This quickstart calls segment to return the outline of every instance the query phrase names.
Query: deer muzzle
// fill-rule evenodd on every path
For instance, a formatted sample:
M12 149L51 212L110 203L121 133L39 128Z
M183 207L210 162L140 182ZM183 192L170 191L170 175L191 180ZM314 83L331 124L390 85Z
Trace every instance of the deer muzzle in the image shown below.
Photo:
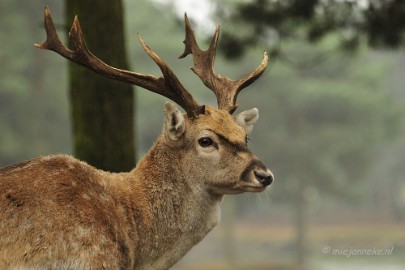
M259 160L255 159L250 163L242 174L241 179L246 182L250 182L255 180L264 188L271 184L274 180L274 176L272 172Z
M257 181L263 185L265 187L269 185L273 182L274 178L274 177L271 171L268 169L265 170L261 168L258 168L253 171L255 177Z

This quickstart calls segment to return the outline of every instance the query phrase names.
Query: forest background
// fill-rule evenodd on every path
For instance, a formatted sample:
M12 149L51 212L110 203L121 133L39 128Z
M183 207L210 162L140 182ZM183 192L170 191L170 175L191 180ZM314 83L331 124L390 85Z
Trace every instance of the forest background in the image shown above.
M405 128L405 53L401 43L394 50L388 46L378 46L351 33L326 32L314 40L291 38L281 40L279 32L270 29L258 31L251 21L235 19L230 14L247 7L236 1L227 0L221 5L212 1L207 11L196 14L208 14L206 18L195 20L197 34L202 42L207 41L213 33L216 21L221 24L223 31L222 40L225 44L217 58L215 70L232 78L238 78L258 65L264 49L270 52L270 65L262 78L240 94L238 101L241 110L258 106L261 116L248 145L275 173L276 181L266 193L227 197L223 206L223 221L205 240L191 251L174 269L296 269L303 267L314 269L401 269L405 264ZM50 5L57 26L62 30L65 25L65 7L62 1L19 1L5 0L0 3L0 62L0 167L42 155L62 153L74 154L68 90L69 84L67 61L52 53L38 50L32 45L45 39L42 23L43 6ZM169 63L181 80L202 103L215 104L214 97L190 70L192 59L177 60L183 50L184 28L180 14L186 11L167 1L135 1L125 0L123 9L126 41L130 70L159 75L160 71L144 52L138 43L136 33L140 32L151 47ZM161 130L164 98L136 87L134 131L137 157L141 157L149 148ZM382 250L383 255L346 254L357 250ZM307 25L295 26L295 34L302 35L307 32ZM255 33L255 41L248 38L251 33ZM257 6L267 1L253 1ZM346 37L346 43L342 43L342 35Z

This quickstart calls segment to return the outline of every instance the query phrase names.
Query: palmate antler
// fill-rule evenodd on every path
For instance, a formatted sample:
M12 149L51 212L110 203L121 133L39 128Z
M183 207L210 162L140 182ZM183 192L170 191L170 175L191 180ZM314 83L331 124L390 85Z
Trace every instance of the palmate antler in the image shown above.
M145 42L142 37L138 34L139 39L142 46L147 53L159 67L163 73L163 77L157 77L150 75L133 72L112 67L108 65L92 54L86 46L77 15L75 18L69 33L69 39L73 48L70 49L63 45L58 36L48 6L45 9L44 21L47 37L46 41L41 44L35 44L37 48L52 50L71 61L86 67L91 70L103 76L142 87L146 89L166 97L175 102L183 108L191 118L196 118L199 114L204 113L204 106L198 104L191 95L178 80L174 73L168 66ZM259 77L264 71L267 65L268 59L266 52L260 66L254 71L250 73L243 78L235 81L226 77L222 77L214 72L213 68L219 32L218 26L208 51L202 51L198 46L194 34L187 16L185 16L186 26L186 31L185 50L181 57L182 58L191 53L193 55L194 65L192 69L200 78L208 88L209 88L216 94L218 103L220 109L225 110L232 114L237 107L236 102L237 95L241 90L249 85Z

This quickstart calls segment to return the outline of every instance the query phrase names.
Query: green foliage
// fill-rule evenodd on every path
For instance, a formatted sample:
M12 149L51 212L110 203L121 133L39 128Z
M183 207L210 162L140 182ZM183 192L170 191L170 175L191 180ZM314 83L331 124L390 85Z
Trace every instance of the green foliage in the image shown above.
M382 0L370 1L345 1L335 0L329 1L305 0L272 1L258 0L251 1L239 1L220 9L219 15L230 14L229 19L235 25L244 24L245 28L252 29L249 33L241 35L239 30L225 35L225 44L233 43L233 47L222 47L229 58L238 57L244 53L246 48L263 41L263 37L268 36L269 31L273 33L271 38L276 44L281 40L288 40L318 42L331 33L336 34L339 38L339 47L347 51L353 51L358 47L362 40L367 40L372 47L399 48L404 44L405 20L405 3L401 0L386 1ZM236 46L239 50L228 50ZM278 44L275 50L280 50ZM222 12L225 8L228 12Z

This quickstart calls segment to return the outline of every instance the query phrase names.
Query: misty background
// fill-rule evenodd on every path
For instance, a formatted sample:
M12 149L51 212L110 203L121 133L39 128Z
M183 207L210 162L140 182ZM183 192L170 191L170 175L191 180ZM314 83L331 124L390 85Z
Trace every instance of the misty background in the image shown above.
M196 36L202 47L206 49L217 22L221 24L222 34L219 41L224 43L218 54L215 68L218 73L237 79L259 66L264 49L270 53L270 64L263 76L238 96L239 111L256 107L260 110L260 118L252 134L249 146L275 174L275 181L265 193L225 197L222 207L222 221L206 238L189 252L173 269L313 269L317 270L354 269L405 269L405 50L401 41L395 46L373 43L352 31L337 33L325 29L326 21L319 20L317 28L303 20L301 24L283 23L280 31L234 15L258 7L253 12L259 18L266 4L279 1L203 1L182 3L169 1L123 0L125 42L130 70L161 76L159 69L140 47L136 33L140 32L147 42L173 69L181 81L200 103L216 105L215 97L190 70L192 58L176 59L184 51L184 26L182 16L186 10L195 27ZM54 53L37 49L32 44L44 42L43 11L45 5L49 5L61 38L65 37L65 8L63 1L49 0L22 1L4 0L0 2L0 41L0 167L44 155L61 153L74 154L67 61ZM136 160L150 148L162 127L162 114L165 98L136 87L134 100ZM297 38L311 28L312 40ZM369 1L358 1L360 10L367 8ZM294 28L294 33L289 36L286 31ZM281 26L281 19L272 23Z

